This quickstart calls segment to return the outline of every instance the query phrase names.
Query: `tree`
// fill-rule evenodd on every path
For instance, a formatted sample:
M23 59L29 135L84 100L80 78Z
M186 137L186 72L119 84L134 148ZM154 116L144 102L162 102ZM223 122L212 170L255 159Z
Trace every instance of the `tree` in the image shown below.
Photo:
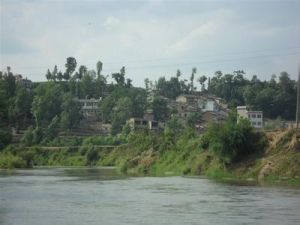
M100 76L101 74L102 69L103 67L103 63L100 61L98 61L96 65L97 71L97 75Z
M179 80L179 78L181 75L181 71L178 69L176 73L177 80L178 78Z
M173 143L175 142L175 138L178 137L183 130L184 128L182 124L180 122L177 117L173 116L166 122L164 131L166 136L171 139Z
M52 140L56 137L57 137L59 130L59 123L60 121L59 116L56 115L51 121L51 122L47 127L46 132L45 130L44 140L47 141Z
M63 81L61 80L64 79L64 76L60 70L57 74L57 75L54 79L55 81L56 77L59 81Z
M200 83L201 87L201 91L204 92L205 90L205 84L204 84L207 79L208 78L204 75L198 78L198 82Z
M179 95L182 93L182 86L180 82L177 77L171 77L170 80L166 80L165 77L160 77L157 82L156 84L156 88L160 95L170 98L174 99Z
M192 73L190 79L190 84L191 92L194 92L195 88L194 87L194 82L195 74L197 73L197 69L195 67L193 68L192 69Z
M120 71L120 73L114 73L113 72L112 77L116 82L118 86L124 86L125 84L125 67L123 66Z
M66 65L65 63L66 70L64 74L64 78L65 80L69 80L72 74L75 70L77 65L76 59L72 57L68 57L67 60Z
M10 67L7 67L7 74L4 75L4 79L6 88L7 96L9 98L14 96L16 87L16 80L12 72L11 71Z
M113 108L112 127L112 134L116 134L120 132L121 131L123 126L126 122L126 120L130 118L132 115L132 110L133 104L130 98L126 97L122 98L120 98L117 102L115 107Z
M16 94L15 96L11 98L10 102L9 111L9 115L12 125L13 123L16 127L17 133L21 127L25 125L27 120L30 116L30 112L32 101L32 97L28 91L22 86L18 85L16 90Z
M209 149L215 153L224 163L229 164L238 161L247 156L256 152L263 151L266 144L265 137L260 133L255 131L251 125L248 119L241 118L237 124L236 117L231 115L225 123L212 123L209 128L203 139L208 141L207 145Z
M89 98L93 97L94 91L94 86L93 77L88 73L86 73L83 77L81 83L81 92L82 92L81 94L83 98L85 98L89 97Z
M79 68L79 72L77 77L75 77L79 80L80 80L86 75L87 71L87 67L83 65L82 64Z
M79 122L81 118L80 107L77 103L73 101L72 95L69 93L68 93L64 95L64 96L62 104L62 109L61 118L60 122L63 129L70 129L76 126Z
M168 118L169 114L169 110L167 106L167 102L163 99L157 97L153 99L152 108L154 115L154 119L158 121L164 121Z
M46 78L48 81L52 79L52 75L49 69L48 69L46 73Z
M63 92L64 94L62 87L57 83L50 82L48 83L39 85L36 89L36 94L33 99L32 108L31 110L34 117L36 121L36 126L39 127L42 123L43 122L47 123L50 122L55 115L59 115L61 112L62 100Z

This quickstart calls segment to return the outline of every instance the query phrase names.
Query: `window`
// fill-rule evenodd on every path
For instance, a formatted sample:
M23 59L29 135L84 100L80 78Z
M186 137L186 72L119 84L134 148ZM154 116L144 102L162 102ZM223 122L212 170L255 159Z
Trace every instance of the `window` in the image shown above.
M261 118L261 115L259 114L258 113L257 118Z
M255 126L256 124L256 122L252 122L252 125Z
M261 126L261 122L257 122L257 125L260 126Z
M252 118L256 118L256 114L252 114Z

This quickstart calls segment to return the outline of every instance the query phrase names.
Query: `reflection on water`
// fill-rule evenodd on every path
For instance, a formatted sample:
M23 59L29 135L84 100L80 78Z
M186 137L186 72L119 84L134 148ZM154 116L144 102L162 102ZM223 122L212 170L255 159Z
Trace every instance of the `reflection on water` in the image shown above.
M205 179L201 179L177 177L125 177L117 174L113 168L41 168L30 170L0 171L0 224L11 225L47 225L60 224L64 225L89 224L117 225L122 224L138 225L145 224L173 224L177 225L188 224L268 224L279 225L300 224L299 210L300 206L300 190L280 187L264 187L221 184Z

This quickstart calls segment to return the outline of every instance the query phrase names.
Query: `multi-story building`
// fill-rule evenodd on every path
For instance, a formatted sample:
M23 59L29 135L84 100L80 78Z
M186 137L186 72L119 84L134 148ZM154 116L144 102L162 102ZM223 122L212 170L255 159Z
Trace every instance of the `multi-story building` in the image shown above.
M228 112L227 105L223 103L223 100L215 96L213 96L201 94L193 95L190 94L186 95L181 95L177 97L175 102L171 105L177 112L178 117L184 119L186 119L190 114L195 113L201 113L203 118L205 120L204 118L211 118L210 122L211 120L216 121L224 120L228 116ZM204 121L202 122L206 122L208 121Z
M130 118L127 122L127 123L132 131L141 130L145 129L157 131L160 129L159 123L157 121L149 120L148 120L144 118Z
M245 106L238 106L237 109L238 117L243 118L248 118L252 126L258 129L263 128L263 112L261 111L249 111L247 107Z
M100 103L102 99L101 98L97 99L93 98L89 99L81 99L75 98L74 101L80 104L81 108L81 111L84 118L85 119L89 121L97 121L99 118L99 111L100 111L99 107L99 103Z

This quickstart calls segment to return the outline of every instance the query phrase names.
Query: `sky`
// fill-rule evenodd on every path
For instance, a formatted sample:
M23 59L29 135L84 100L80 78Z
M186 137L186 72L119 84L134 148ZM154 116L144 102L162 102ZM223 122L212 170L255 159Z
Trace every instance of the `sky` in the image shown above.
M163 75L167 78L176 74L177 69L181 70L183 78L189 79L193 66L197 68L196 78L203 75L211 77L215 71L220 70L224 73L231 73L236 70L244 70L248 78L255 74L262 80L270 79L272 74L278 74L282 71L287 71L292 79L296 79L300 60L300 0L255 1L233 0L219 1L177 0L167 1L157 0L145 1L113 0L109 1L75 0L22 0L0 0L0 70L6 70L7 65L11 67L13 73L20 74L34 81L43 81L48 67L51 71L56 64L61 71L65 71L66 58L71 56L76 58L78 65L85 65L90 69L95 69L97 60L103 61L103 74L108 75L119 71L122 66L126 66L126 77L133 79L133 84L137 86L144 86L144 79L156 80Z

